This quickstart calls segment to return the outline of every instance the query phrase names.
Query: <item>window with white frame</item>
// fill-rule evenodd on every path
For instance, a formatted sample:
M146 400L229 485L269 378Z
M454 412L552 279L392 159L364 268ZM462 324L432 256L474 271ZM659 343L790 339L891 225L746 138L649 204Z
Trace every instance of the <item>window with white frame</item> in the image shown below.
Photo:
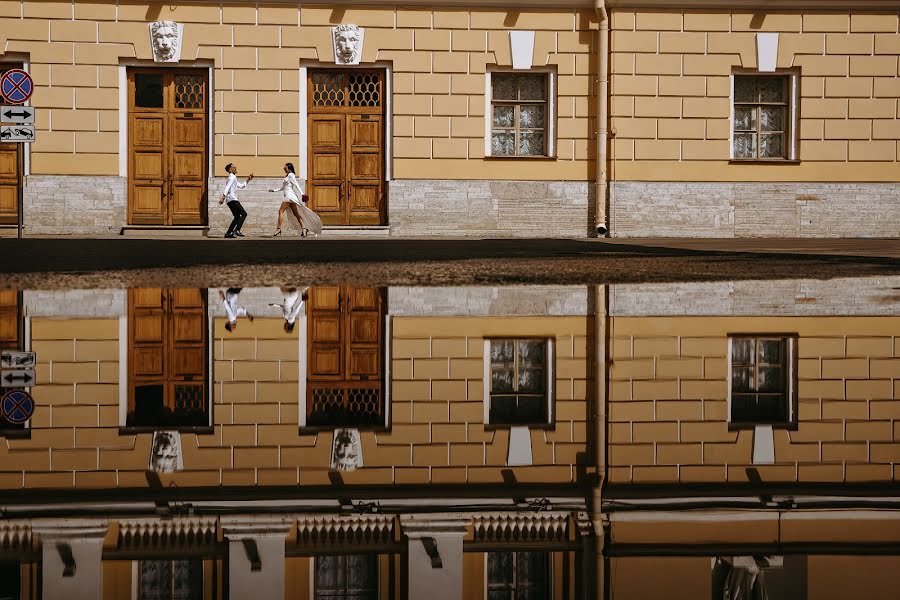
M487 560L487 600L543 599L551 597L551 561L549 552L489 552Z
M792 74L734 74L733 83L732 158L738 160L765 161L770 160L787 160L795 158L795 79Z
M498 426L545 425L551 421L552 374L552 345L548 338L503 338L486 340L487 400L487 425Z
M489 155L497 157L521 157L550 156L552 151L552 78L549 72L495 72L489 73Z
M339 600L343 599L364 600L375 600L378 596L378 574L377 555L372 554L320 556L315 557L314 592L314 600Z
M796 337L771 335L735 335L729 337L729 425L736 427L752 427L758 425L776 425L788 426L795 423L796 373Z

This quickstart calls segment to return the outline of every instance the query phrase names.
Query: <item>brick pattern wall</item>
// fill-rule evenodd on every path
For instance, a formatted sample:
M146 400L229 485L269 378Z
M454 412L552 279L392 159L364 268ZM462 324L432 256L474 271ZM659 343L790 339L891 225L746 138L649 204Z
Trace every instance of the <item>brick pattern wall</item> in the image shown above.
M214 66L213 82L215 174L232 159L259 175L278 176L284 161L296 162L307 150L300 147L299 99L301 62L333 64L331 26L344 22L366 28L363 65L379 61L393 65L394 176L398 178L445 177L450 174L472 178L517 179L521 162L484 162L485 73L489 65L512 67L507 29L536 30L534 65L554 68L558 75L558 162L529 163L533 179L587 179L593 103L589 102L593 14L590 10L510 11L501 9L445 10L394 8L336 8L254 3L169 5L158 7L101 0L94 3L67 1L39 2L4 2L0 8L0 50L28 54L36 85L37 141L33 146L32 172L40 174L118 175L119 129L119 61L152 59L147 22L167 18L184 24L181 61L203 61Z
M364 468L341 474L345 484L501 483L507 456L509 430L486 431L483 424L483 335L529 331L556 338L556 427L531 431L535 466L512 468L519 481L567 483L575 480L577 455L586 451L585 317L526 318L511 320L499 318L394 318L390 431L361 433ZM37 384L33 391L37 406L29 439L0 439L0 488L43 487L144 487L152 434L119 433L119 318L55 319L36 317L31 320L32 347L38 354ZM299 433L299 332L284 333L282 318L259 316L251 323L245 317L231 334L224 329L225 318L214 317L213 433L181 433L184 471L160 475L166 485L193 486L246 485L327 485L333 432Z
M114 176L89 176L31 175L25 179L23 194L23 221L26 234L73 234L106 235L117 234L126 221L127 182L125 178ZM65 172L71 159L83 156L80 150L78 155L55 154L53 169L46 172Z
M499 316L586 316L588 309L588 286L566 286L552 285L548 286L506 287L410 287L392 286L388 288L388 305L390 313L395 316Z
M900 462L900 338L890 335L900 327L897 317L820 319L814 318L623 318L612 318L612 364L610 368L609 441L610 480L615 483L746 482L745 468L752 465L753 431L729 431L727 425L727 333L798 332L799 427L795 432L775 428L775 464L756 466L764 481L830 482L895 481L895 465Z
M611 108L616 179L668 181L888 181L892 179L884 163L896 163L900 127L897 110L900 87L898 76L898 13L866 14L847 11L840 13L778 13L617 10L612 13ZM787 169L774 169L756 165L728 165L730 128L730 76L733 69L757 69L755 32L779 32L778 69L796 69L801 73L800 90L799 156L803 164Z

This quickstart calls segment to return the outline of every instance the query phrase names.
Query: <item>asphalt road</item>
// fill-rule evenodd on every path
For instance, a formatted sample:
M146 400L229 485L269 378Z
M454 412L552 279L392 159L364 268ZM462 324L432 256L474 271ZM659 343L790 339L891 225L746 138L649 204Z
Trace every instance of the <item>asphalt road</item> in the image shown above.
M0 239L0 255L3 261L1 287L8 288L128 287L138 285L195 286L357 283L363 285L565 284L848 277L900 275L900 240L593 240L513 239L489 240L320 238L313 240L252 238L238 239L34 239Z

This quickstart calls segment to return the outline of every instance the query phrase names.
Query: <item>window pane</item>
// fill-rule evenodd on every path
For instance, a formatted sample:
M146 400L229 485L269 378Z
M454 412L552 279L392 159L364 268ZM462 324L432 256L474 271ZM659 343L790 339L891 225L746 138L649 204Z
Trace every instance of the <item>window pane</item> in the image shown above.
M778 365L782 364L782 350L784 343L782 340L768 340L764 339L759 341L759 362L762 364L771 364Z
M783 134L765 134L760 136L760 158L780 158L784 156Z
M787 407L784 395L778 395L774 396L759 396L757 402L757 410L753 420L757 422L783 422L787 420Z
M513 421L516 409L516 396L495 396L491 395L489 421L493 424L507 424Z
M785 90L784 79L780 77L774 78L760 78L759 82L760 96L760 101L765 103L784 102L784 92Z
M493 73L491 77L493 99L498 100L516 100L516 74Z
M171 583L171 562L166 560L142 560L139 564L139 600L168 600L169 596L169 590Z
M748 391L752 391L752 374L753 370L752 367L732 367L732 390L737 392Z
M511 340L493 340L490 342L491 360L492 364L511 365L514 360L514 342Z
M135 73L135 106L143 108L162 108L164 104L163 95L163 74L147 74Z
M375 588L377 582L376 565L374 555L351 555L346 557L347 562L348 586L349 590L355 592L357 597L362 593Z
M492 370L491 387L491 392L510 392L514 391L513 383L514 369L498 369L496 368Z
M759 372L758 391L763 392L775 392L783 390L782 377L782 369L779 367L760 367Z
M520 108L520 127L528 129L533 129L535 128L544 129L544 121L545 105L522 105Z
M501 105L501 106L493 106L493 127L511 128L515 126L515 110L514 106Z
M747 77L740 77L736 76L734 79L735 90L734 88L734 98L735 102L755 102L755 82L753 78Z
M753 364L753 356L754 340L746 338L736 338L732 340L732 363L736 365L744 365Z
M513 556L511 552L490 552L488 555L488 582L489 586L497 584L511 584L513 580Z
M760 131L775 131L779 132L784 131L784 120L785 108L781 107L762 107L760 110Z
M515 133L501 133L495 132L492 136L492 154L499 156L515 156Z
M543 369L520 369L518 379L518 391L529 393L542 393L544 390L544 379L545 377Z
M735 107L735 123L734 125L735 131L756 131L756 124L755 119L756 111L754 108L746 107Z
M323 556L315 558L315 584L317 591L335 590L339 587L341 578L341 573L339 561L339 557L335 556Z
M544 362L544 352L545 342L542 340L521 340L519 343L519 356L521 364L525 366L543 366Z
M752 422L756 421L756 396L748 394L734 394L732 397L732 421L741 423L746 422Z
M545 100L545 87L546 77L542 75L518 75L519 83L519 100Z
M515 417L515 421L519 423L540 423L546 421L544 412L545 400L543 396L518 396L517 411Z
M544 141L544 132L521 132L519 140L519 154L525 156L539 156L545 154Z
M756 158L756 136L753 134L736 134L734 137L734 154L736 158Z

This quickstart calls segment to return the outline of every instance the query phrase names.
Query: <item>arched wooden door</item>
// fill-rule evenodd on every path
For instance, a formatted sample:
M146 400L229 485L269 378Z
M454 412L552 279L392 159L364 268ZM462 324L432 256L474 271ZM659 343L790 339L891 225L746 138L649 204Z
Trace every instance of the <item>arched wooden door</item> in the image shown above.
M207 71L200 69L152 69L136 68L129 70L129 189L128 220L131 225L204 225L207 221L207 196L208 84Z
M385 72L377 70L338 70L310 69L308 78L309 97L308 190L311 208L319 214L326 225L380 225L386 223L384 168L385 157L384 140Z

